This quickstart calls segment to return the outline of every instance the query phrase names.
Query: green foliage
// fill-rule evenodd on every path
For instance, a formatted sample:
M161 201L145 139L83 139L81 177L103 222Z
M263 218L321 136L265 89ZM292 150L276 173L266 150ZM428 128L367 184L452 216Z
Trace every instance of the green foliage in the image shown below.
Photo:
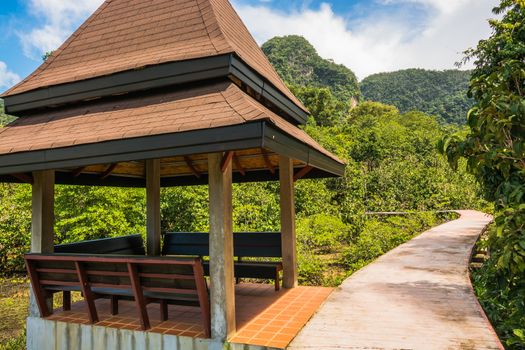
M445 220L429 212L423 212L421 213L416 213L406 216L392 216L381 218L368 218L365 222L361 233L344 252L343 256L343 260L350 272L356 271L390 250L407 241L423 231ZM446 218L451 219L453 215Z
M452 166L456 167L460 159L466 159L469 171L473 173L481 184L486 199L494 202L495 212L495 229L491 231L489 242L492 259L489 265L478 279L481 292L480 297L484 305L492 304L505 306L502 308L487 306L498 331L511 349L524 349L523 305L525 266L525 101L524 95L525 79L525 2L521 0L504 0L493 12L502 15L501 19L489 21L494 32L489 39L480 41L477 48L467 51L467 59L475 59L475 67L470 84L469 95L475 99L476 103L469 113L468 120L470 131L466 136L456 135L444 138L440 145L441 151L446 154Z
M464 161L460 166L460 172L456 173L449 168L445 159L437 153L435 146L442 137L451 132L451 126L441 126L431 117L419 112L400 113L395 107L373 102L364 102L352 110L344 123L330 127L321 127L311 124L307 126L306 131L333 152L348 161L347 174L342 181L332 184L337 190L336 202L343 208L342 213L349 221L356 212L363 211L430 210L468 208L478 208L484 205L479 199L477 186L472 176L466 174Z
M354 73L349 69L343 65L339 65L330 60L327 60L320 57L314 47L304 37L293 35L281 37L275 37L263 44L262 49L283 80L293 86L322 87L330 89L336 99L345 104L349 104L352 99L358 98L360 94L357 79Z
M330 126L342 122L349 110L348 104L342 102L336 98L335 98L330 89L308 86L291 86L292 92L300 99L311 114L311 115L318 124L324 126Z
M315 251L319 253L332 253L340 251L345 244L349 240L351 233L350 227L339 218L334 216L323 214L317 214L305 218L301 218L297 221L297 225L296 229L297 233L297 239L299 246L307 248L308 251Z
M374 74L366 78L361 82L360 86L364 99L394 105L403 113L414 110L418 110L428 114L438 116L444 122L462 125L466 122L465 115L474 103L467 95L468 83L471 71L450 70L442 71L432 71L420 69L408 69L394 72Z
M9 115L5 114L4 109L4 104L2 99L0 99L0 128L15 120L15 118Z
M480 269L473 272L472 276L474 288L480 302L488 317L509 349L525 349L525 278L517 278L512 289L508 287L508 281L501 274L499 266L498 268L500 255L496 253L492 255L490 259ZM495 225L490 230L490 237L497 237ZM494 242L489 241L488 244L492 252Z

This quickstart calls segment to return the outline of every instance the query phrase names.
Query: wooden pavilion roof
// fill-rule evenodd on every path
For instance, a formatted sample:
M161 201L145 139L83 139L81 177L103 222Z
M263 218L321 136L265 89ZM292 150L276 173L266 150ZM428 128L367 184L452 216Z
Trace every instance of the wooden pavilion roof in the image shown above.
M67 39L36 71L4 94L5 97L51 86L80 81L160 64L234 53L301 109L307 111L299 100L293 95L280 78L231 5L228 0L106 0L94 14Z
M108 0L35 72L5 93L5 108L20 118L0 131L0 181L15 182L30 182L33 171L55 168L57 183L99 185L144 186L145 159L161 159L163 186L207 183L207 153L226 152L234 159L234 181L277 180L278 154L293 158L298 177L317 177L340 176L344 173L344 163L321 146L297 126L305 121L307 111L281 80L228 1L222 0Z

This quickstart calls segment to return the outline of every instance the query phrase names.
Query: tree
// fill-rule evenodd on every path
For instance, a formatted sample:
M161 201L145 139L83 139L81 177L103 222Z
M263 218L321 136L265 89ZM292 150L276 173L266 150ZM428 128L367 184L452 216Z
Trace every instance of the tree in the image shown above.
M309 86L292 86L291 89L294 94L299 98L310 112L312 116L318 125L327 126L333 125L342 122L348 113L349 106L335 98L329 88L321 88Z
M485 306L492 310L496 304L506 306L503 311L493 313L501 335L507 340L507 344L517 349L525 349L525 306L523 301L525 296L525 105L524 93L525 83L525 0L503 0L493 13L502 15L501 19L489 21L494 33L489 39L480 41L476 48L467 51L466 60L474 60L475 67L470 83L469 94L477 102L468 115L469 134L463 139L457 135L445 138L440 145L441 151L447 155L453 167L461 157L467 160L469 171L473 173L482 185L486 198L494 203L496 215L495 220L496 229L491 233L489 244L492 255L484 282L486 287L492 290L492 296L485 295L485 301L490 300Z

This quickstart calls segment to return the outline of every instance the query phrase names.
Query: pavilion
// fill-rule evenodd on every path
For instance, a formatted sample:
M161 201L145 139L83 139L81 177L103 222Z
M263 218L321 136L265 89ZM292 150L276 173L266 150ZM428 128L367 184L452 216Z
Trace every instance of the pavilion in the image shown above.
M54 184L133 187L147 188L147 255L159 256L161 247L160 210L160 187L208 184L210 197L210 296L212 341L220 345L235 333L235 300L232 247L232 182L280 181L283 286L290 289L297 286L295 239L294 181L303 178L337 177L344 173L344 163L326 150L299 128L306 122L308 111L284 84L227 0L106 0L95 13L70 36L35 72L3 94L6 112L19 118L0 131L0 182L31 183L33 204L31 250L37 253L53 253ZM41 335L42 330L28 322L28 338Z

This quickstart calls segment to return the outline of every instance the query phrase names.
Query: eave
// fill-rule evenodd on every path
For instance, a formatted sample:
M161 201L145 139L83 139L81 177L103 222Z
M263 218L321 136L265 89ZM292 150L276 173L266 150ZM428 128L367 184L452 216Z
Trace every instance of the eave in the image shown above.
M251 88L256 94L252 97L270 104L283 113L279 113L295 124L305 124L309 114L293 102L258 73L241 60L236 54L229 54L149 66L137 69L71 83L56 85L4 97L4 104L6 113L22 117L31 114L34 110L76 103L83 101L147 90L153 90L181 84L187 84L201 81L226 77L237 83L239 82Z
M160 135L118 140L60 148L24 152L0 156L0 182L9 182L18 183L23 182L11 174L21 174L41 170L81 167L96 164L108 164L120 162L178 156L259 148L267 149L280 155L288 156L314 168L305 178L335 177L344 175L345 165L297 140L293 137L281 131L266 121L260 121L246 124ZM76 175L58 172L56 180L58 184L97 185L102 186L145 187L145 179L119 176L108 176L104 178L88 174ZM234 182L268 181L278 180L278 175L267 170L248 171L245 175L234 173ZM207 173L198 178L194 176L182 176L166 177L161 180L163 186L177 186L207 184Z

